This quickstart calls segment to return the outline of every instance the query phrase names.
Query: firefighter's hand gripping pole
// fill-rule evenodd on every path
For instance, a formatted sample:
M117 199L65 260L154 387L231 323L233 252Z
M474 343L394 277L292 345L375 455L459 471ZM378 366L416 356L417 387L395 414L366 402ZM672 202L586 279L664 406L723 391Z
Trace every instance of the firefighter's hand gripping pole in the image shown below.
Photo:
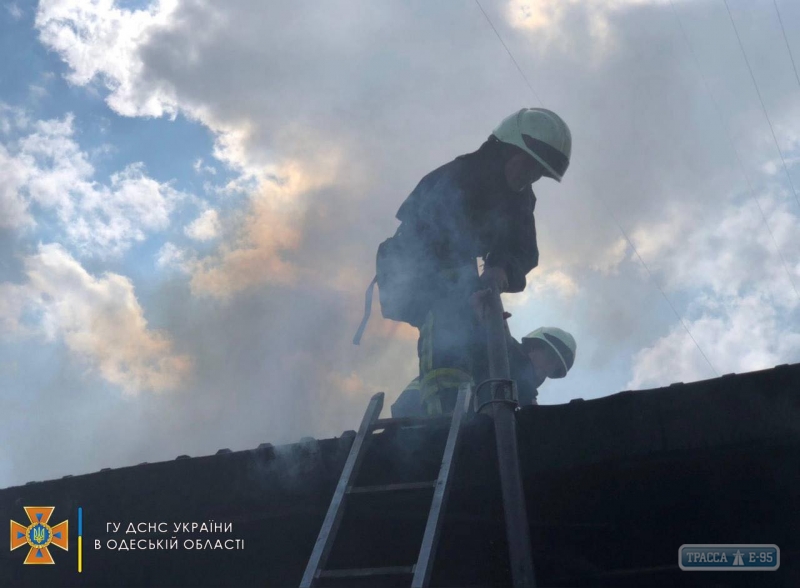
M486 299L485 322L487 337L490 378L502 381L492 384L492 400L484 405L480 411L493 416L500 478L513 585L516 588L535 588L535 583L527 514L518 453L515 412L518 407L515 388L511 379L502 303L498 287L493 289Z

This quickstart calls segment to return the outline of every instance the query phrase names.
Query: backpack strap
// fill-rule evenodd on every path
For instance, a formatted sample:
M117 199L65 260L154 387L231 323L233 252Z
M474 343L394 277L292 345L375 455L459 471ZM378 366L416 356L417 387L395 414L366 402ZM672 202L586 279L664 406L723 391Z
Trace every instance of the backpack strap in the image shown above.
M354 345L359 345L364 331L366 327L371 314L372 303L374 287L377 282L377 276L375 276L369 285L365 293L365 311L362 320L354 337L353 342Z

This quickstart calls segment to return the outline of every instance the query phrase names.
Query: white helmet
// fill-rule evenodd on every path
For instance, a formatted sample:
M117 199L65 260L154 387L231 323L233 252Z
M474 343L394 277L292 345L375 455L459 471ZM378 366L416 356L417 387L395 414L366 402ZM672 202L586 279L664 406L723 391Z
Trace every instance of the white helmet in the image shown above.
M502 142L514 145L520 148L537 160L546 169L545 175L560 182L569 164L571 152L571 133L565 122L556 114L549 110L541 108L524 108L503 120L493 132L494 136Z
M533 331L522 339L523 344L527 341L539 340L544 342L554 351L565 369L555 378L564 378L574 362L577 347L574 337L569 333L561 329L554 327L542 327Z

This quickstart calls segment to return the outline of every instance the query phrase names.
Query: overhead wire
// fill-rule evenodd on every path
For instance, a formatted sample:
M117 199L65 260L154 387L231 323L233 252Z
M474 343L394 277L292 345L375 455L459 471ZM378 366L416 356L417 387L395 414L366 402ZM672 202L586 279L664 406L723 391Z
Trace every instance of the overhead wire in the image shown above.
M777 0L773 0L773 1L780 25L782 33L792 65L795 76L799 86L800 86L800 78L792 52L787 38L783 22L780 11L778 7Z
M738 165L747 185L752 199L755 203L760 213L768 233L773 243L789 282L796 295L800 299L800 294L788 268L788 265L781 251L762 206L744 166L738 150L735 145L720 107L711 90L706 77L678 12L672 0L670 0L670 5L687 47L697 70L700 75L706 91L719 118L729 144L735 156Z
M650 280L655 286L661 294L691 340L697 348L699 352L714 374L718 376L718 372L701 347L669 298L656 280L648 266L641 256L630 238L617 219L611 208L602 196L598 195L598 198L601 202L628 244L646 271ZM483 8L479 0L474 0L484 17L505 49L514 64L525 82L538 102L540 106L543 106L543 102L531 85L524 73L500 34Z
M513 63L533 95L541 106L544 104L540 97L531 84L501 36L478 0L475 0L484 17L494 32L500 42L505 49Z
M769 116L748 59L740 36L728 4L727 0L722 0L725 6L739 45L740 49L754 86L763 112L769 126L775 146L778 151L782 164L783 169L799 207L800 205L800 198L797 193L786 163L784 156L777 139L772 122Z

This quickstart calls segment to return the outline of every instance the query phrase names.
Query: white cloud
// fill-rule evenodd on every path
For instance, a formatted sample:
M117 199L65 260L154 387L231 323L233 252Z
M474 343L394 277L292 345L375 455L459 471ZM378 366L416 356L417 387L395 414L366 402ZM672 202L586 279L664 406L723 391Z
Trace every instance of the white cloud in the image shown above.
M207 5L156 2L148 10L126 11L107 1L52 0L40 4L36 22L44 43L62 56L79 85L101 80L109 88L108 105L118 113L131 116L173 115L180 111L216 132L215 156L240 172L219 194L245 192L252 195L238 228L207 258L189 263L191 254L168 245L159 254L161 266L192 267L192 292L224 297L250 286L267 283L292 284L307 268L318 277L328 264L318 258L305 269L295 261L316 235L304 233L306 222L332 214L342 203L345 176L367 175L366 193L379 193L388 204L365 211L388 218L421 172L466 149L467 140L481 140L497 118L529 97L526 88L504 101L480 93L480 89L521 84L517 71L494 55L484 58L487 46L502 54L493 35L475 38L476 13L454 25L453 45L465 48L451 64L457 78L441 81L441 65L428 69L440 35L419 29L419 55L404 44L389 78L380 77L387 65L376 58L374 48L388 21L399 30L413 30L408 15L395 5L330 27L324 17L302 21L297 30L277 30L268 38L253 24L255 9L281 20L280 10L255 3L218 10ZM590 195L601 190L662 287L692 301L702 293L717 297L774 296L778 310L791 308L795 297L757 209L719 178L731 177L729 154L698 139L719 134L717 126L698 123L701 81L687 76L689 53L660 50L681 37L667 0L621 0L599 1L513 0L505 5L507 19L519 35L508 39L523 69L552 82L545 97L554 98L576 130L575 159L565 185L580 195L572 205L548 205L549 186L538 187L537 220L547 219L541 245L550 266L537 269L527 291L509 303L518 307L539 296L580 296L578 285L589 269L616 280L621 263L640 264L617 233L610 237L611 220ZM797 273L796 217L783 193L773 190L759 194L772 229L791 271ZM317 175L320 154L339 149L346 174L334 173L326 181L293 188L292 181ZM330 188L341 198L330 207L308 205L309 195ZM187 227L187 235L201 237L213 234L210 212ZM761 144L748 160L755 168L774 156L772 145ZM412 78L417 80L413 102L391 80ZM731 115L732 136L761 135ZM571 45L570 56L541 45L562 38ZM453 95L475 95L473 104L454 108ZM373 250L378 234L361 238L358 250ZM686 3L686 10L708 17L707 9ZM622 43L626 50L607 55L601 50ZM315 41L311 45L294 43L296 34ZM469 129L465 135L442 133L441 129ZM640 30L656 35L658 42L644 41ZM199 174L207 169L200 159L193 166ZM352 269L344 268L342 274L352 283ZM308 97L325 94L325 105ZM341 224L352 230L352 214ZM228 64L233 55L238 59L235 71ZM738 79L720 81L737 88ZM282 161L293 162L289 173Z
M42 0L39 4L35 22L42 42L58 51L73 68L68 80L79 85L86 84L97 76L101 77L111 93L107 101L118 113L129 116L159 116L176 113L176 107L168 89L145 96L140 96L136 81L143 67L136 52L154 28L165 25L177 4L176 0L155 1L148 9L130 10L118 8L113 0L80 0L74 1Z
M784 156L783 161L780 157L764 162L761 166L761 170L764 174L772 176L779 176L779 180L785 178L784 162L789 170L796 166L800 161L800 156L796 157L788 157Z
M23 13L19 6L16 3L12 2L6 4L5 7L9 14L15 20L19 20L23 17Z
M424 3L424 12L406 2L366 3L356 12L348 1L271 3L261 1L153 3L144 11L127 10L110 1L44 0L39 4L37 25L45 45L63 58L72 82L105 99L115 113L127 116L185 116L216 133L215 151L196 166L201 174L213 156L239 176L207 194L226 199L226 229L206 258L167 242L155 263L186 272L193 293L223 298L251 288L233 304L186 298L186 290L171 279L153 303L169 316L172 331L197 360L198 382L191 407L166 394L173 407L160 438L149 426L131 429L130 446L145 438L162 447L177 436L188 452L207 449L208 431L195 425L209 414L225 425L213 429L247 443L302 428L309 435L335 434L361 416L366 395L378 389L397 394L415 372L414 329L374 317L367 340L358 349L348 344L363 308L363 288L372 276L375 246L393 232L398 204L426 172L479 145L502 117L523 106L535 106L527 86L475 6L458 10L445 3ZM668 4L628 2L565 2L528 2L550 19L535 29L502 20L506 3L483 3L537 93L569 122L574 134L574 158L564 183L537 182L537 227L543 266L532 273L529 291L530 307L515 312L515 318L566 326L580 339L585 358L602 347L604 356L579 365L565 385L595 395L620 389L629 378L628 361L639 348L656 350L639 356L633 367L639 384L707 376L708 370L679 325L668 345L657 340L675 320L621 241L615 225L597 196L602 196L623 228L640 243L652 270L722 372L726 355L744 366L774 361L789 352L772 346L774 336L765 330L746 349L739 334L719 349L706 339L724 339L725 331L740 333L744 318L721 310L721 301L758 300L768 329L798 324L789 300L772 301L765 287L793 296L754 207L728 196L741 184L718 123ZM776 155L754 97L741 89L750 83L730 27L714 3L684 3L679 6L722 110L756 186L759 166ZM795 268L796 219L778 191L762 201L791 268ZM793 124L789 103L796 104L796 87L773 85L768 106L773 120ZM775 32L766 19L754 19L745 45L764 48L765 59L786 48L767 46ZM295 419L298 394L305 394L302 404L326 408ZM337 164L329 174L320 164L331 152ZM758 77L782 73L765 65ZM342 394L323 394L333 383ZM244 414L236 406L263 407Z
M510 0L506 5L506 16L510 24L516 28L533 31L539 36L551 41L568 38L563 28L565 26L567 13L571 10L584 10L587 17L589 33L601 49L612 41L612 33L611 18L614 14L634 7L646 5L666 5L670 0Z
M688 381L713 375L698 346L719 373L751 371L797 360L800 344L796 326L800 300L790 281L800 287L800 242L796 239L798 220L793 202L787 191L770 186L758 195L775 241L771 237L753 200L735 201L711 210L694 207L676 208L673 215L657 227L642 225L634 234L633 239L658 281L666 283L668 293L674 300L676 293L691 296L684 322L698 344L693 341L681 324L676 323L668 333L634 355L630 387L659 386L675 381ZM775 247L775 242L786 261L785 266Z
M190 254L185 249L181 248L170 242L166 242L160 249L156 256L156 266L163 269L176 269L185 272L190 272L193 264L193 260Z
M340 165L336 152L331 152L311 162L287 161L264 169L276 180L263 181L257 191L252 193L246 211L241 217L230 241L222 244L215 253L202 259L193 267L191 285L193 293L225 298L250 287L268 284L292 284L305 271L316 273L316 280L322 279L316 267L306 268L302 264L289 262L286 254L296 250L302 242L302 228L307 210L309 195L334 183L340 172ZM318 258L310 259L310 265L318 264Z
M800 243L795 236L800 219L794 212L796 205L786 191L771 187L758 194L767 223L751 198L733 198L725 205L712 208L689 205L674 206L665 220L654 225L643 223L632 233L632 239L639 253L657 277L672 290L706 289L719 295L738 295L754 290L768 292L779 306L793 306L799 301L787 277L787 271L796 285L800 288L800 274L795 266L800 262ZM781 254L788 264L785 268L781 260ZM632 256L628 256L633 263L640 263Z
M28 116L24 109L8 105L0 101L0 133L7 135L18 129L24 128L28 126L29 122Z
M15 159L1 143L0 146L0 175L3 179L0 183L0 228L19 228L35 224L29 213L27 203L20 191L30 176L30 170L25 166L20 166Z
M65 241L83 254L103 257L121 254L135 242L144 240L148 232L164 230L169 224L169 218L177 203L186 196L166 183L161 183L147 176L141 163L132 164L112 175L107 186L93 180L95 171L87 155L74 140L74 118L69 114L64 119L38 121L28 129L28 134L0 145L0 167L6 180L0 189L0 205L3 211L0 225L18 229L35 223L28 210L30 203L35 203L44 209L55 211L61 224Z
M183 114L208 126L215 134L213 156L239 173L224 186L213 190L222 196L245 193L250 199L246 214L240 215L229 240L220 244L217 252L192 265L192 292L226 297L247 287L267 283L292 283L300 270L286 259L285 253L298 247L302 240L302 222L308 194L338 180L338 188L355 183L361 172L353 167L346 175L338 175L341 156L340 137L328 131L321 133L295 118L279 116L270 128L260 114L266 107L259 105L254 113L237 107L234 114L203 99L189 99L165 79L154 79L148 65L147 47L156 37L170 43L177 29L181 29L175 40L189 45L167 49L170 60L180 52L182 67L194 71L204 65L199 56L209 49L208 44L220 42L215 33L229 34L229 14L217 14L211 6L191 7L165 1L152 3L149 9L134 11L118 8L108 1L51 0L40 4L36 21L43 43L60 53L71 68L70 81L85 85L101 79L110 91L106 102L117 113L128 116L154 116ZM208 211L184 229L187 236L197 240L212 240L221 228L216 211ZM188 21L176 17L178 10L189 10L192 19L199 18L205 23L186 37L181 34ZM198 158L193 165L195 172L213 174L217 171ZM263 145L265 132L284 149L279 153ZM263 80L250 80L260 85L254 96L264 93Z
M101 277L92 276L70 254L57 244L39 246L38 252L23 259L27 281L22 284L0 284L0 323L8 327L11 334L37 334L50 341L62 340L70 351L83 360L109 382L121 387L126 393L135 394L142 391L170 391L182 386L190 375L191 361L189 357L174 352L172 343L166 335L149 328L129 278L109 272Z
M212 175L216 175L217 171L215 167L204 164L203 158L198 158L193 164L193 170L198 174L207 173Z
M8 337L12 336L28 334L30 332L24 320L24 312L28 303L27 298L28 292L24 286L12 283L0 283L0 336L4 336Z
M551 269L540 267L528 275L526 288L523 292L503 297L504 306L510 308L518 308L526 305L534 301L551 297L562 300L574 297L579 291L579 286L572 276L560 269Z
M696 341L696 345L681 325L674 326L669 333L635 355L632 375L628 388L664 386L677 381L687 382L713 376L711 368L697 349L698 345L719 374L734 372L739 373L772 367L777 364L796 361L800 350L800 335L793 327L788 313L779 311L766 295L753 294L744 297L709 300L697 319L686 321L686 326Z
M206 241L214 239L219 235L220 229L220 223L217 211L213 209L208 209L201 214L197 219L185 227L184 231L187 236L198 241Z
M46 97L48 94L48 90L44 86L35 84L31 84L29 87L29 93L33 99L40 99Z
M253 164L246 148L253 129L247 120L225 121L219 119L206 106L179 100L174 85L163 79L152 84L146 81L146 68L141 52L153 35L172 32L175 23L174 14L180 5L179 0L155 0L145 9L130 10L117 7L113 0L43 0L39 4L35 22L42 43L58 52L72 69L67 79L80 86L100 79L109 91L106 101L113 110L122 116L176 116L180 110L190 118L200 120L216 133L214 157L227 162L245 176L260 175L260 167ZM202 6L205 17L218 16L208 20L202 34L198 29L192 32L192 45L180 51L184 67L195 68L199 61L199 46L227 21L223 15L207 4ZM213 168L205 168L211 174Z
M620 237L602 252L598 259L590 263L592 269L606 275L617 275L619 266L625 259L628 248L628 242L624 237Z

